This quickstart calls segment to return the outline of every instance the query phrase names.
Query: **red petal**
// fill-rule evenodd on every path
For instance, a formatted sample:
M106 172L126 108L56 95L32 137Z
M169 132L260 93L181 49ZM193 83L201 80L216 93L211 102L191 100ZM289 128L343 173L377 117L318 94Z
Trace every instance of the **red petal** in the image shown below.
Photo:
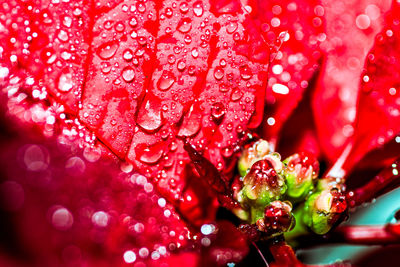
M320 43L325 40L326 36L323 32L323 10L318 1L313 0L301 1L252 1L252 15L256 22L266 41L272 45L276 45L280 52L272 54L271 70L269 74L269 79L266 97L266 113L264 118L263 127L265 137L269 139L274 139L278 137L281 128L301 99L304 91L319 65L318 62L321 56L319 49Z
M399 49L400 43L400 22L398 18L400 7L399 3L394 3L393 8L386 19L386 25L382 32L376 36L375 45L369 53L367 59L365 70L362 75L361 89L357 111L358 116L356 121L353 148L344 168L349 169L357 162L368 152L380 146L393 139L400 131L400 53Z
M372 46L374 37L383 27L382 13L389 9L391 1L375 1L366 0L352 3L346 1L324 2L323 7L327 24L326 29L326 40L322 47L326 54L322 72L316 86L316 90L313 100L313 107L318 135L323 151L330 161L334 161L340 154L348 138L353 134L357 95L359 91L360 77L367 52Z

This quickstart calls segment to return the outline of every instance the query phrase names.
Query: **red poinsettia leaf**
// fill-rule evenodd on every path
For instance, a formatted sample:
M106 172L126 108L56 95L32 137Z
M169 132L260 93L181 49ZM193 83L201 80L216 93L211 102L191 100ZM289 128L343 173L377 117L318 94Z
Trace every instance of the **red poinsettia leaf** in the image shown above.
M383 28L383 13L390 8L390 1L376 1L367 0L354 2L345 1L323 2L322 7L326 21L326 41L321 45L326 55L322 69L317 83L312 105L316 122L318 136L322 150L328 159L332 162L338 158L349 138L353 133L357 98L355 97L359 91L359 86L362 69L368 50L372 47L375 35Z
M185 166L191 161L183 148L182 137L194 138L193 143L200 143L200 151L206 148L205 155L221 169L224 161L221 151L225 148L237 144L239 134L248 127L255 127L261 122L263 106L263 101L255 101L255 95L262 99L267 76L268 51L251 56L235 54L239 44L249 43L254 51L261 51L266 45L257 31L245 29L245 25L252 26L250 21L243 12L236 18L226 12L222 15L210 12L211 3L204 1L182 6L166 2L159 11L160 23L157 39L157 65L152 75L150 86L143 99L139 104L136 122L139 127L135 128L127 159L155 181L160 191L183 210L188 210L196 205L204 210L198 214L209 214L203 218L212 218L215 208L203 204L211 202L199 194L194 197L193 192L199 191L198 186L206 190L207 184L200 185L186 175ZM144 148L147 153L142 153L139 148ZM189 216L195 223L197 217ZM232 153L224 155L230 157Z
M387 17L385 27L382 32L377 35L374 46L368 55L364 71L362 75L361 90L358 102L357 111L357 118L355 126L354 142L352 150L344 167L345 169L349 169L365 155L368 151L381 146L395 137L400 131L400 52L398 48L400 45L400 21L398 17L400 6L398 3L394 3L393 8Z
M248 15L243 13L235 19L230 16L218 16L216 28L219 38L216 48L215 57L212 61L206 77L206 83L197 100L197 105L202 112L201 129L195 136L191 136L198 149L204 151L204 155L220 170L225 170L225 158L229 158L232 154L234 147L245 130L258 126L263 115L263 101L258 101L264 97L268 64L268 47L252 24ZM263 53L256 54L250 53L244 56L243 49L244 43L252 51L260 51L264 49Z
M148 21L155 21L157 13L153 2L142 2L132 1L121 3L108 12L99 16L93 26L93 39L91 45L92 53L82 99L82 107L79 118L91 129L95 131L98 137L116 153L119 157L124 158L132 138L135 121L134 119L139 99L143 93L150 78L149 73L145 73L146 66L153 58L155 38L146 29L144 25Z
M22 1L27 14L28 14L27 26L31 35L31 41L27 48L29 56L22 64L37 79L41 80L43 84L51 95L64 104L67 109L73 113L77 113L78 107L81 97L81 92L83 84L85 80L86 71L84 63L87 62L89 44L91 33L91 18L89 15L91 7L91 2L86 0L78 0L54 3L50 0L44 1Z
M308 86L308 82L315 72L319 65L318 61L321 56L319 49L320 42L324 41L326 37L324 33L323 17L323 10L318 1L311 0L307 1L250 1L251 10L251 15L256 22L265 40L272 46L279 51L274 51L271 58L271 63L266 98L266 107L263 125L263 131L266 138L271 139L276 139L283 124L295 108L302 97L304 91Z

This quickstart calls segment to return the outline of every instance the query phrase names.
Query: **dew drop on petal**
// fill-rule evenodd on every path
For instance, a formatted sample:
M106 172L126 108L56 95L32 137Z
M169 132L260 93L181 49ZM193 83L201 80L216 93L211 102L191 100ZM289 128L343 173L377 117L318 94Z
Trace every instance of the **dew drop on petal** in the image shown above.
M157 86L159 90L164 91L168 90L174 84L175 80L175 78L172 73L165 71L164 71L157 83Z
M195 47L191 52L191 54L193 58L197 58L199 56L199 52Z
M242 79L244 80L248 80L252 77L252 73L250 69L247 65L240 67L240 74Z
M230 34L234 33L237 29L238 28L238 24L235 22L230 22L226 27L226 32Z
M201 1L197 1L199 2L195 2L193 5L193 11L195 15L195 16L200 17L203 15L203 5Z
M216 80L221 80L224 76L224 70L220 67L219 66L215 68L214 72L214 76Z
M72 89L74 85L73 80L72 74L70 73L61 73L61 74L58 80L58 84L57 87L59 91L64 92L62 93L68 92Z
M240 100L242 98L243 94L239 89L235 89L235 91L234 89L231 95L231 100L235 102L236 101Z
M123 52L123 56L124 60L128 61L132 60L133 56L133 51L131 49L127 49Z
M135 77L135 72L133 68L129 67L125 67L122 72L122 77L125 82L129 82L128 83L133 81Z
M100 58L104 59L108 59L112 58L115 54L119 46L118 45L116 42L108 42L108 43L101 44L97 50L97 54L98 54Z
M191 19L189 18L184 18L178 23L177 30L180 31L182 33L186 33L190 31L192 27Z
M225 109L224 105L220 102L217 102L212 105L211 111L211 115L214 121L214 122L219 123L221 122L225 115Z
M179 60L177 63L177 69L180 71L184 71L186 67L186 64L184 60Z

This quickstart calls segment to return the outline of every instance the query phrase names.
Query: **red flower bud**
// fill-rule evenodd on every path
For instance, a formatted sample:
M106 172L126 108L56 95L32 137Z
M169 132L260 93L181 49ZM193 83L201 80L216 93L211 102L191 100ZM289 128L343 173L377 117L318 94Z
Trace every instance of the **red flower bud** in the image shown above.
M269 235L273 235L279 233L286 232L290 230L294 227L295 221L294 217L291 212L292 208L290 203L279 201L275 201L266 206L264 214L264 218L257 220L256 224L257 224L259 230L264 232Z

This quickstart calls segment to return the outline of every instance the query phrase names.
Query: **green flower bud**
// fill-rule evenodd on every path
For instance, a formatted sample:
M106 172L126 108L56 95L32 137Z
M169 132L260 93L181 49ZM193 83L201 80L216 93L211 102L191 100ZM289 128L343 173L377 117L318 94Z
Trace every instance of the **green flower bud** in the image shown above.
M270 151L270 147L268 142L264 140L261 139L253 144L244 148L243 152L238 162L238 167L240 175L243 177L245 176L247 172L255 162L264 158Z
M285 167L283 173L285 177L287 186L287 195L290 200L294 202L299 202L305 199L308 194L314 189L314 183L318 176L319 170L319 163L313 155L303 152L301 153L297 153L291 156L284 161Z
M269 154L265 159L255 162L243 179L243 187L240 193L239 202L250 202L248 206L254 206L254 204L264 207L269 203L280 198L285 193L286 189L284 178L278 173L282 171L283 166L278 156L274 154Z
M329 178L326 178L319 181L316 192L311 195L305 202L303 221L311 230L318 234L326 234L331 228L344 214L347 209L347 203L340 184Z

